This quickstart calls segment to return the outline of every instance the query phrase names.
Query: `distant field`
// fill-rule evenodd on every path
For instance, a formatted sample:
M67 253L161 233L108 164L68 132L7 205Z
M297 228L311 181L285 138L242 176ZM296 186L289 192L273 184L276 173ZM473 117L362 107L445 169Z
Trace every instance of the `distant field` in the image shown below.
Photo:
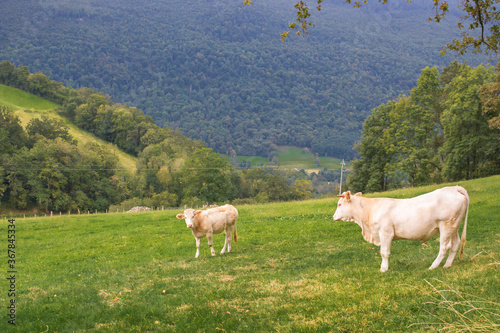
M314 156L309 149L303 149L295 147L283 146L278 148L278 167L291 168L310 170L314 170L316 171L324 168L333 169L340 169L341 160L336 158L328 157L319 157L320 164L319 168L315 163ZM269 162L267 158L256 156L238 156L240 163L243 159L252 162L252 167L258 167ZM346 167L348 167L348 162L346 161Z
M59 105L45 100L41 98L25 92L18 89L6 86L0 84L0 105L8 106L14 109L20 109L37 110L42 111L54 109L59 107Z
M381 273L379 248L363 240L360 228L353 222L333 222L332 217L337 202L336 198L237 207L240 213L237 228L239 243L233 245L233 252L220 256L224 235L214 235L215 257L211 257L206 239L202 240L200 259L195 259L195 240L183 221L176 219L177 211L160 211L140 213L121 213L22 219L15 220L16 326L8 325L7 308L12 298L6 292L13 286L5 277L9 269L6 258L1 265L4 275L0 282L0 304L4 310L0 322L0 331L21 332L318 332L498 332L500 328L500 176L458 183L468 190L471 199L464 259L456 258L452 268L427 270L439 252L438 236L425 243L399 240L392 243L389 272ZM384 192L383 196L404 198L430 191L443 185ZM0 228L5 234L0 239L0 247L7 255L7 220L0 220Z
M136 171L136 158L123 152L114 145L100 139L85 131L80 129L75 125L52 110L58 108L58 105L47 101L43 99L14 88L9 87L4 85L0 85L0 104L12 108L21 121L24 128L32 118L39 118L43 115L52 118L62 120L69 128L70 134L81 144L92 142L108 147L111 152L116 155L122 167L133 173Z

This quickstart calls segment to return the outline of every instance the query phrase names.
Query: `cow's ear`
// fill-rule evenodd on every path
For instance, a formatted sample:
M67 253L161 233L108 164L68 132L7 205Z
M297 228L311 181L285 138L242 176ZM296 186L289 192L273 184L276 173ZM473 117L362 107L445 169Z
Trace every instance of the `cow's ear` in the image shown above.
M178 214L175 216L179 219L184 219L185 217L185 215L183 214Z
M358 192L354 195L360 197L362 196L362 192Z
M348 191L346 193L345 191L345 196L346 200L348 200L349 201L351 197L351 193L352 192Z
M200 214L201 212L202 214L202 210L196 210L194 213L195 216Z

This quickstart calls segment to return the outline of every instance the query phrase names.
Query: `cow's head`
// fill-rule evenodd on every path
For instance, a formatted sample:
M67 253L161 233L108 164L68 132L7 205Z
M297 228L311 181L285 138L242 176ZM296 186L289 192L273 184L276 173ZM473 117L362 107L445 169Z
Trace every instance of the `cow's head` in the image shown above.
M360 191L353 196L349 190L340 195L337 196L340 197L338 203L337 208L333 216L333 221L347 221L351 222L354 221L352 199L354 196L359 197L363 194Z
M194 217L200 214L202 211L200 210L186 209L183 214L178 214L176 217L179 219L185 219L186 224L188 228L193 228L194 222Z

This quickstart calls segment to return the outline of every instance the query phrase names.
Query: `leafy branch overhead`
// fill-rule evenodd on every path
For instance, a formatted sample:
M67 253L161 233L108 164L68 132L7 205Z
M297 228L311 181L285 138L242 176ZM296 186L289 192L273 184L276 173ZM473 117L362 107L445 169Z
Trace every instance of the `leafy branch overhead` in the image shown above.
M455 38L441 49L443 55L449 50L458 52L458 54L464 54L471 48L473 53L483 52L487 54L491 52L497 53L500 41L500 10L496 7L500 0L462 0L460 7L464 13L457 26L461 33L461 37ZM308 28L315 25L311 20L312 14L308 4L301 0L293 6L297 9L295 22L289 23L288 30L283 31L281 35L281 41L285 42L291 31L295 31L295 35L304 35L308 34ZM449 13L450 6L446 0L428 0L433 2L434 15L429 17L429 20L438 23ZM369 0L356 1L346 0L346 3L352 4L356 9L369 4ZM314 0L315 9L321 12L323 0ZM383 4L387 4L390 0L377 0ZM244 0L245 6L253 3L249 0Z

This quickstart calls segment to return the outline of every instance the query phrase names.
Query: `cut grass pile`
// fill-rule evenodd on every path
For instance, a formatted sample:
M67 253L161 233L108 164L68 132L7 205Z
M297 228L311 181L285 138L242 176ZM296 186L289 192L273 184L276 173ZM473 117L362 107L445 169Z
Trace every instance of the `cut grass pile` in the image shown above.
M139 331L176 332L417 332L440 331L455 332L459 330L498 331L500 320L500 284L499 277L500 237L500 176L459 183L468 190L471 201L464 259L456 259L451 269L427 270L440 249L437 237L425 243L399 240L392 243L389 272L380 273L379 248L364 241L357 224L331 220L337 200L325 199L238 207L240 214L237 226L239 243L233 245L233 252L220 256L224 235L213 236L217 257L211 257L206 239L202 239L201 256L195 260L195 242L190 230L174 216L180 211L160 211L130 214L123 213L16 220L16 326L7 324L8 279L0 279L0 303L4 312L0 324L0 331L28 332ZM383 196L403 198L431 191L441 185L383 193ZM0 227L4 234L0 239L0 248L7 252L7 221L1 220ZM8 270L6 260L2 265L4 273Z

